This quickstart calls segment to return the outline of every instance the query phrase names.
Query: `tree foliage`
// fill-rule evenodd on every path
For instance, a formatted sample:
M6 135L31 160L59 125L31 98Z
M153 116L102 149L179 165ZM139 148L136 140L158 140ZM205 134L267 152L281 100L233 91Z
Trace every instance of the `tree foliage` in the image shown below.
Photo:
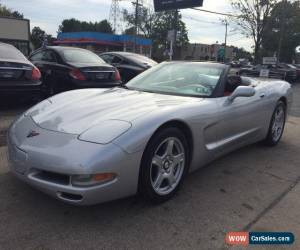
M31 42L34 47L34 49L37 49L41 47L45 42L48 45L50 45L54 39L51 35L48 34L43 30L39 27L34 27L31 32Z
M24 18L23 14L19 13L18 11L14 11L14 10L8 8L2 4L0 2L0 16L3 17L7 17L20 18Z
M182 21L182 17L179 12L177 24L174 21L175 11L157 12L159 13L151 12L149 8L144 7L140 7L139 12L137 24L139 32L138 36L139 35L151 39L153 43L152 47L153 51L153 54L158 54L162 55L165 50L170 47L167 40L168 31L174 29L174 25L177 27L178 33L176 44L177 48L187 45L189 40L188 38L188 34L185 23ZM123 16L128 28L125 32L125 34L135 34L135 22L136 24L135 15L135 11L130 12L126 10L123 10Z
M145 37L150 38L151 36L152 25L155 20L156 16L155 13L151 13L149 9L144 7L139 7L139 13L137 23L138 28L139 32L140 33ZM123 17L126 22L128 27L127 32L130 31L134 36L135 32L135 25L136 23L135 12L130 12L124 8L123 13Z
M252 54L244 49L245 48L235 48L236 58L237 59L249 59L247 60L252 61Z
M74 18L70 18L72 19L67 19L63 20L59 28L58 32L81 32L86 31L97 32L110 33L114 33L110 24L107 20L103 20L99 22L91 22L81 21Z
M263 37L262 45L263 49L263 53L267 56L272 56L278 53L279 47L280 35L282 37L281 51L279 61L290 62L294 59L295 48L300 44L300 4L298 0L294 2L280 2L275 6L270 15L266 30Z
M271 13L277 3L277 0L231 0L232 7L236 11L237 17L232 18L232 20L246 37L252 38L254 43L254 58L255 62L260 61L262 40L266 30Z

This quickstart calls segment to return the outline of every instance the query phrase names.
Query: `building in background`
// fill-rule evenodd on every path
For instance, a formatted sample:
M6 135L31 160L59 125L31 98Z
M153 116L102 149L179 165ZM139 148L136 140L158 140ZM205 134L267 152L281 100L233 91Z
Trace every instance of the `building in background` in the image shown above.
M217 61L221 61L222 58L223 60L224 52L224 45L218 44L213 44L211 45L199 43L189 43L186 47L182 48L181 55L182 59L187 60L204 60ZM234 60L236 55L235 51L235 47L231 46L227 46L226 49L226 61L230 61Z
M126 35L119 35L111 34L96 32L71 32L69 33L59 33L56 41L54 41L54 44L59 45L73 46L88 49L96 53L100 53L110 51L121 51L134 52L145 55L151 56L151 52L152 40L134 36Z
M5 17L0 17L0 42L2 42L10 44L14 46L21 51L24 55L28 56L30 52L30 21L27 19L21 19Z

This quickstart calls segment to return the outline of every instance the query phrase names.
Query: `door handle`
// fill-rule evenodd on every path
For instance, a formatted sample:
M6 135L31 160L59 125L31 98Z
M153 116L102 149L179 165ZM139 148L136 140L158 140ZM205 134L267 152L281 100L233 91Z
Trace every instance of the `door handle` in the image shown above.
M264 93L260 94L260 98L264 98L266 95L267 94Z

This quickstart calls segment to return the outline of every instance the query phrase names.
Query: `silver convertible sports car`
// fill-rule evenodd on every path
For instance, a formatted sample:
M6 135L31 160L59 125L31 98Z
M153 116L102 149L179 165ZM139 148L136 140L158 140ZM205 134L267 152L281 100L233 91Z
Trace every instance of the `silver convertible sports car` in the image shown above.
M88 89L66 92L52 97L38 104L23 114L11 125L8 135L9 158L12 172L23 181L52 196L72 204L85 205L104 202L140 193L148 199L155 202L162 202L172 197L180 187L187 173L199 168L216 158L240 147L260 141L270 146L276 145L280 140L283 132L288 111L292 101L291 87L287 82L279 80L243 78L236 75L231 75L229 66L215 63L185 62L164 62L150 69L133 79L126 85L110 89Z

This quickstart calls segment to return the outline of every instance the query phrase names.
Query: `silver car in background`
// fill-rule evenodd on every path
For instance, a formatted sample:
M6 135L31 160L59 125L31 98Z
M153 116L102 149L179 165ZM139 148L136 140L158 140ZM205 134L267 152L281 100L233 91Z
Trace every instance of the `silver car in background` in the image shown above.
M183 181L186 174L229 152L249 144L261 141L270 146L276 145L280 140L283 132L288 111L291 106L292 96L290 84L280 80L242 78L236 75L230 75L230 66L214 63L186 62L166 62L153 67L130 81L127 85L109 89L92 89L76 90L60 94L43 101L23 114L11 125L8 135L9 158L12 172L23 181L52 196L71 204L86 205L104 202L140 193L148 199L155 202L162 202L168 200L176 193Z

